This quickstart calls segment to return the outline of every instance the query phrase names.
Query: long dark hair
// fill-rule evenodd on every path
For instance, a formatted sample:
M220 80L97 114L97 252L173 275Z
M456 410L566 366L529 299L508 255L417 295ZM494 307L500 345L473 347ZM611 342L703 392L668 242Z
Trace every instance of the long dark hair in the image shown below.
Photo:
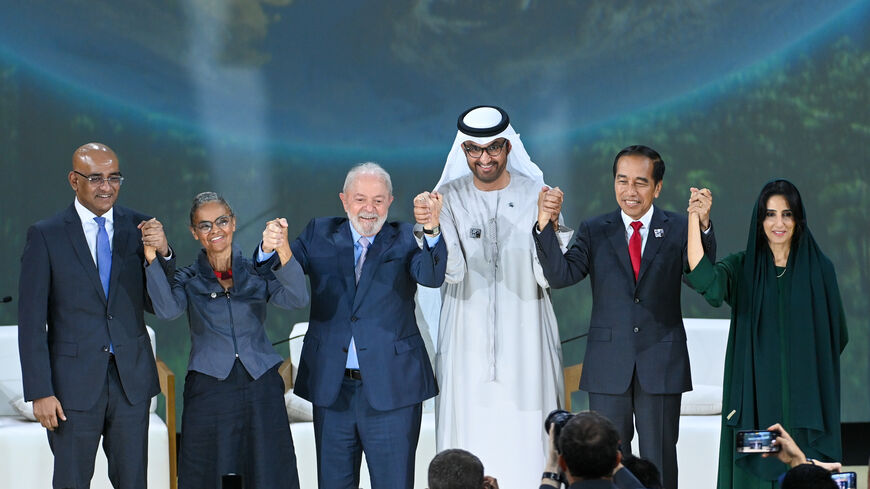
M763 222L766 217L767 207L768 200L773 196L778 195L782 196L787 202L792 213L795 222L795 226L791 242L791 248L797 246L800 237L806 225L806 219L801 197L797 188L790 181L779 179L768 182L761 190L756 207L757 207L756 224L756 247L760 249L763 245L767 245L767 238L763 228Z

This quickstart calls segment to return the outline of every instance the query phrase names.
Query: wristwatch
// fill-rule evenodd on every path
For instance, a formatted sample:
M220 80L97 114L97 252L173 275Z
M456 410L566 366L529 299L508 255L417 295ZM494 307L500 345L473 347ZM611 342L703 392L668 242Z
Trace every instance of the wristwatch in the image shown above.
M439 235L441 231L440 230L440 225L438 225L429 230L424 227L423 232L428 235L435 236Z
M543 472L542 477L542 479L549 479L557 482L558 483L562 483L563 481L561 476L559 473L551 472Z

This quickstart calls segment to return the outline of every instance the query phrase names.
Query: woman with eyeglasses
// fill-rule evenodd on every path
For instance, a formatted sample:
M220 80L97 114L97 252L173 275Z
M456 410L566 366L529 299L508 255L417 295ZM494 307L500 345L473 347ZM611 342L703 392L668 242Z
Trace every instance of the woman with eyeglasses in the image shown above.
M752 213L746 250L731 255L714 264L704 257L699 233L698 202L709 197L693 188L689 206L688 243L689 282L715 308L726 302L731 306L731 323L725 361L718 488L772 488L785 466L775 459L735 451L735 433L740 430L764 430L780 421L809 458L830 461L841 460L840 411L840 355L848 340L846 322L833 265L820 249L807 225L804 207L798 190L792 183L781 179L768 182L762 189Z
M157 316L172 320L187 311L191 337L191 349L185 385L178 487L185 489L211 489L220 487L222 474L241 474L245 487L299 489L295 454L284 401L284 383L277 370L282 358L271 345L264 327L267 303L286 309L304 307L309 300L302 268L292 257L284 218L268 222L255 261L246 258L232 240L237 223L230 205L215 192L204 192L195 196L190 213L190 232L203 246L194 264L176 271L153 249L145 248L147 288Z

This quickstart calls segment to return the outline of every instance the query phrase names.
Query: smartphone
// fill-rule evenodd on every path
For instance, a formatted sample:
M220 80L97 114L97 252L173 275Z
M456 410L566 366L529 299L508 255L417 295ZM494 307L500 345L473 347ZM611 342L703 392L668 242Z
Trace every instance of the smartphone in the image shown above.
M765 453L778 452L780 449L779 445L775 445L772 443L780 433L776 431L759 430L757 431L738 431L736 435L736 451L739 453Z
M857 489L857 476L855 472L845 472L841 473L835 473L830 476L837 484L838 489Z

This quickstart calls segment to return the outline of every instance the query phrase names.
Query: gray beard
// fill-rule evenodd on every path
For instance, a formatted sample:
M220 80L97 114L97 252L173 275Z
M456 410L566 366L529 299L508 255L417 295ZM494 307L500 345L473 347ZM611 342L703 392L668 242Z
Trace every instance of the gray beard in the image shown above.
M379 218L373 225L371 230L361 229L364 224L358 221L358 216L354 216L349 213L347 213L348 218L355 230L360 234L364 236L373 236L377 234L381 229L383 225L386 221L388 216L388 213L384 215L383 219Z

